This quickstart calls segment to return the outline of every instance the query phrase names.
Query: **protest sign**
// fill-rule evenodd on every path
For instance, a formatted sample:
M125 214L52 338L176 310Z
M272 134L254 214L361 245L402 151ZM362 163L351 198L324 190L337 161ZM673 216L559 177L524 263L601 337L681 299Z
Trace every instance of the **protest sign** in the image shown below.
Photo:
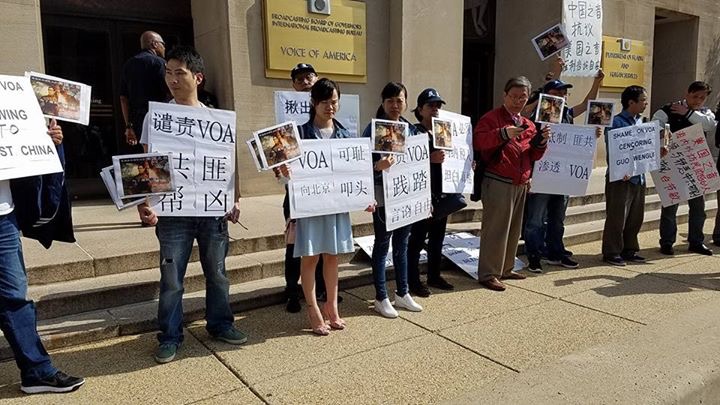
M558 124L562 122L562 115L565 105L565 98L541 93L537 105L535 116L537 122L545 123Z
M433 147L436 149L449 150L453 150L452 140L453 142L454 123L453 121L432 117L432 126L433 128L432 133Z
M581 196L586 194L590 176L592 172L596 145L596 127L588 126L580 126L568 124L551 124L551 136L548 139L547 148L542 158L534 163L534 167L530 191L534 193Z
M0 180L4 180L45 174L62 172L63 168L60 163L56 148L47 132L48 129L28 78L24 77L0 75Z
M701 124L697 124L672 134L668 148L669 152L661 161L659 170L651 173L657 191L661 199L664 208L720 189L720 180L715 163L709 150Z
M303 157L290 163L291 177L288 185L291 219L364 210L375 201L372 162L370 148L370 140L366 138L346 138L348 139L302 140Z
M458 193L471 194L473 191L473 183L474 171L472 170L473 154L473 131L470 117L444 110L439 110L439 117L454 122L453 142L452 140L453 149L445 152L445 159L442 165L442 193Z
M386 230L390 231L430 217L431 213L431 204L429 154L429 139L427 134L419 134L407 138L405 145L405 154L395 156L396 163L382 173L384 190Z
M119 197L117 191L117 186L113 166L110 166L103 168L100 174L102 180L107 189L112 201L116 206L118 210L122 210L126 208L138 205L146 200L144 197L123 200Z
M173 104L150 102L148 117L148 139L151 151L160 153L173 152L171 164L174 171L176 188L175 193L163 195L153 206L158 216L206 216L215 217L222 216L232 208L235 196L236 116L235 112L216 109L199 108Z
M658 123L654 121L648 123L615 129L608 132L608 142L609 182L620 180L626 176L630 177L652 171L658 170L660 161L660 135Z
M541 60L545 60L570 44L566 35L564 27L560 24L556 24L556 25L547 29L532 39L532 43Z
M269 169L292 162L292 161L301 157L302 153L298 128L294 121L290 121L266 128L254 132L254 136L261 160L261 167Z
M614 114L614 110L615 102L611 100L588 100L585 122L586 125L591 125L607 127L611 127Z
M378 119L372 119L371 124L371 138L373 146L373 153L396 154L404 154L406 150L405 145L406 140L409 135L409 127L407 122Z
M372 258L372 254L374 245L374 235L367 236L354 238L355 243L370 257ZM392 256L392 237L391 237L385 262L386 269L394 267ZM422 249L420 253L419 263L421 264L426 263L428 259L426 250Z
M32 72L26 72L25 74L30 80L31 85L43 113L46 117L84 125L88 125L89 121L91 94L91 87L85 84L43 74Z
M475 280L479 279L478 273L480 238L469 233L464 232L446 234L444 240L441 252L442 254ZM516 257L514 264L513 271L517 271L521 270L526 266L523 261Z
M264 166L263 168L261 159L260 152L257 146L257 142L254 137L246 141L251 156L258 171L259 172L264 170L268 170Z
M276 91L274 97L275 115L276 123L280 123L288 121L293 121L302 124L309 120L309 113L311 105L310 100L310 92L284 91ZM342 94L339 102L340 105L335 117L350 133L352 137L358 137L359 110L359 96L354 94Z
M602 0L563 0L563 22L570 45L562 50L562 54L565 64L564 76L573 77L594 77L600 67L602 52L602 29L603 17Z
M175 191L174 174L171 163L173 153L147 153L143 154L121 155L112 157L113 165L113 174L118 174L115 176L117 196L121 198L135 197L171 193Z

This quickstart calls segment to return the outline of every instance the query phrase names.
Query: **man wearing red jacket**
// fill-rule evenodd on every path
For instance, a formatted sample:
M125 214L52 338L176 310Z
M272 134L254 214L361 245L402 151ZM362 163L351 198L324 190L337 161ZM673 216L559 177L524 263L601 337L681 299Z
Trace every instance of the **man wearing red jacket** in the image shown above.
M522 226L522 220L526 195L528 188L533 162L540 159L545 151L550 130L547 126L538 134L532 122L521 115L531 93L531 84L527 78L520 76L509 80L504 87L503 105L485 114L478 122L474 131L474 148L480 155L486 167L482 185L483 214L478 273L480 284L491 290L502 291L506 289L500 279L525 279L523 275L512 272L515 257Z

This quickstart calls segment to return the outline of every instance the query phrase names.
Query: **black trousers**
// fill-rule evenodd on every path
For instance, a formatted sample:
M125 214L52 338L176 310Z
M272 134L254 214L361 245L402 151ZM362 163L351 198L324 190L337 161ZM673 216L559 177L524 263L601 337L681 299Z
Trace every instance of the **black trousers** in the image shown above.
M412 225L408 246L408 251L407 255L408 263L408 285L412 287L420 284L420 278L419 263L420 253L425 244L425 239L428 238L427 250L428 258L428 267L427 278L432 279L440 276L441 252L445 235L447 223L447 217L435 220L431 218L417 222Z

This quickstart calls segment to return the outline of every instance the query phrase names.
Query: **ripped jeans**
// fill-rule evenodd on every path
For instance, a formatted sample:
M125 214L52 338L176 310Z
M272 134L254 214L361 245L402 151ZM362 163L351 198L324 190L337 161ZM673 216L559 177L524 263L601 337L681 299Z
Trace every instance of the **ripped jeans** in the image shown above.
M184 290L183 282L193 245L193 241L197 239L201 266L206 280L206 329L210 335L215 336L232 328L234 319L229 303L229 282L226 276L225 261L228 250L228 223L223 217L160 217L155 231L160 245L160 269L161 273L158 315L159 330L158 341L162 344L169 343L180 344L183 340L183 315L182 298Z

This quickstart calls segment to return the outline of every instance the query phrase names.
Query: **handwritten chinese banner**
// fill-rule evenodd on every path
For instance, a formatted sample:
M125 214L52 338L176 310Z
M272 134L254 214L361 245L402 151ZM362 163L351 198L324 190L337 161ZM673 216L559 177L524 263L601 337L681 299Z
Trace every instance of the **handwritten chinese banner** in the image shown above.
M370 148L370 140L366 138L351 139L302 140L303 156L289 165L291 169L291 179L288 186L290 202L291 218L300 218L364 210L375 201L374 192L372 160Z
M470 117L444 110L439 110L439 118L450 120L454 122L453 140L452 141L453 149L449 151L445 151L445 159L442 165L443 180L442 178L442 193L458 193L471 194L473 191L473 172L472 168L473 154L473 148L472 144L473 140L472 126Z
M172 167L175 173L176 192L161 197L153 207L159 216L222 216L231 209L234 203L236 139L236 115L234 111L192 107L174 104L150 102L149 107L148 124L148 142L152 152L168 153L172 151Z
M562 52L565 64L564 76L587 77L593 77L601 66L602 46L602 29L603 13L602 0L563 0L563 24L570 43Z
M469 233L460 232L454 233L446 234L444 240L441 252L442 254L474 279L478 280L479 249L480 245L480 238ZM525 267L525 262L516 257L514 263L513 271L518 271Z
M0 75L0 180L32 176L59 172L63 171L55 146L47 133L47 129L43 115L28 78L24 77Z
M596 126L582 126L566 124L552 124L551 129L551 135L548 139L547 149L542 159L535 162L530 192L538 193L579 196L586 195L590 175L592 171L596 146Z
M420 134L406 138L406 152L402 155L395 155L395 163L387 170L383 171L383 178L386 221L386 229L390 231L427 218L431 216L430 172L429 159L429 139L427 134Z
M368 255L366 256L372 257L372 254L374 246L374 234L369 236L359 237L354 238L355 243ZM385 262L385 267L390 268L394 266L392 255L392 242L390 242ZM426 249L422 249L420 252L420 255L418 263L422 264L428 261Z
M660 197L664 208L720 189L720 177L717 172L716 165L709 150L701 125L697 124L672 134L668 149L669 153L661 159L659 170L651 173L657 191Z
M623 179L625 175L629 177L657 170L660 164L660 129L657 121L608 131L609 178L611 182Z
M280 123L288 121L294 121L299 125L306 123L309 119L309 114L311 105L309 92L284 91L276 91L274 99L275 103L275 114L276 122ZM350 133L352 137L358 137L359 107L359 96L352 94L342 94L339 102L340 107L336 114L336 118Z

